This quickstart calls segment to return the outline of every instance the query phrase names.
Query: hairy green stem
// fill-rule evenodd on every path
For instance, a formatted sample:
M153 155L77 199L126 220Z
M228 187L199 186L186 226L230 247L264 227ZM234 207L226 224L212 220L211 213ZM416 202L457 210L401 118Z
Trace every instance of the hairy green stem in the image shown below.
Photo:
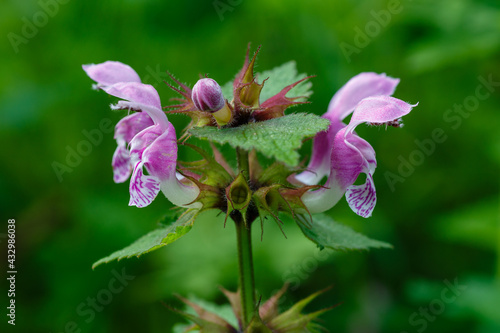
M248 151L245 150L237 147L236 151L237 155L238 169L239 172L243 173L243 175L248 182L249 178L249 155Z
M248 326L254 315L255 307L255 288L253 264L251 236L251 221L247 220L246 209L243 213L245 216L239 211L234 211L231 217L235 222L237 234L238 259L239 269L239 284L241 296L243 330ZM248 151L238 148L236 149L239 173L242 173L247 182L249 179L249 156Z
M255 306L255 289L253 265L251 237L251 229L245 225L244 221L236 221L236 223L238 250L239 275L240 293L241 291L242 318L244 328L246 328L250 322L254 314Z

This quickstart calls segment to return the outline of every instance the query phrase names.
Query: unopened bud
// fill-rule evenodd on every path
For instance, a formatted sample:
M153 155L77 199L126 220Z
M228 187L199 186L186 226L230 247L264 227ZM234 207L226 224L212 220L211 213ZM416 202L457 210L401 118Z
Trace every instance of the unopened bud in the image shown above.
M199 80L194 86L192 92L192 99L197 109L203 111L211 112L215 112L219 110L224 107L225 101L221 89L219 85L215 80L209 78L205 78Z

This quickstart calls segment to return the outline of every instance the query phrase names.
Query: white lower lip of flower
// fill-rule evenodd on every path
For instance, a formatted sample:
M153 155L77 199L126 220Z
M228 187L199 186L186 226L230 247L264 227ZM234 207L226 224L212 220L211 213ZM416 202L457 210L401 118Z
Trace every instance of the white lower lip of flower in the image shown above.
M192 202L196 200L200 192L199 188L193 183L192 185L186 185L182 183L176 178L166 181L162 181L160 187L161 190L167 199L175 205L188 208L201 208L202 204L199 202Z
M330 209L337 204L340 199L344 196L345 190L340 187L339 185L334 182L326 182L325 187L317 190L309 191L303 194L301 198L303 203L311 214L320 213L326 211ZM332 178L335 178L334 174L329 176Z
M321 167L314 171L315 172L307 170L306 170L295 176L295 179L307 185L318 185L323 178L328 175L330 171L328 167L321 166Z

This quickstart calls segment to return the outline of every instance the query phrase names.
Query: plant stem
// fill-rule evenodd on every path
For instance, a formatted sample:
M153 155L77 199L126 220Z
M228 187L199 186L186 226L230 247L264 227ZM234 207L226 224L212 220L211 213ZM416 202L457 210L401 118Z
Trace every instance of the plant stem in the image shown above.
M242 317L243 330L248 326L254 315L255 307L255 288L253 264L251 236L251 220L248 220L246 210L242 211L233 211L232 218L235 222L237 234L238 260L239 268L239 284L241 295ZM237 155L238 167L239 172L242 173L248 183L249 177L249 156L248 151L237 147L236 151Z
M236 152L237 156L238 168L239 172L243 173L243 175L248 182L249 178L249 155L248 151L245 150L237 147Z
M239 274L239 280L241 297L243 329L247 327L253 317L255 308L255 289L253 265L251 238L251 231L250 226L247 227L242 219L238 221L235 220L237 235L238 252Z

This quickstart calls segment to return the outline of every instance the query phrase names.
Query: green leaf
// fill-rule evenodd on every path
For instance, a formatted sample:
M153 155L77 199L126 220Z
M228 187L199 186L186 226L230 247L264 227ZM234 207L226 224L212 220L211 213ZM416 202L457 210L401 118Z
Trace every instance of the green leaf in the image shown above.
M305 236L317 244L320 249L327 248L335 250L367 250L371 248L393 248L390 244L380 241L371 239L357 232L345 225L338 223L328 216L323 214L316 215L313 215L313 220L311 224L298 222L298 224Z
M260 81L269 78L265 82L264 87L261 92L260 99L261 103L278 93L285 87L306 77L307 75L303 73L302 74L298 74L295 61L290 61L280 66L270 70L257 74ZM311 89L313 83L306 81L294 87L286 96L290 98L297 97L308 97L313 93ZM296 101L301 101L306 99L299 99Z
M298 74L295 61L290 61L272 69L261 73L257 73L258 80L261 82L268 78L265 82L259 99L261 103L278 93L285 87L298 81L308 76L304 73ZM312 93L311 86L312 88L312 83L306 81L299 84L290 91L286 96L290 98L297 97L309 97ZM224 97L230 101L233 99L233 80L225 84L221 87ZM301 102L301 99L296 100Z
M231 128L201 127L191 128L189 131L193 136L222 144L227 143L234 147L240 147L247 150L255 149L262 153L269 158L275 158L280 161L292 166L296 166L299 162L299 155L296 151L302 144L302 139L314 136L318 132L326 130L329 124L329 121L313 114L300 113L298 114L292 114L277 118L261 122L253 123Z
M120 260L125 258L129 258L133 256L139 257L140 256L160 248L173 242L181 237L191 230L194 220L200 211L196 209L190 209L185 212L177 221L168 226L153 231L140 238L130 245L121 250L117 251L106 257L101 259L93 264L93 269L103 263L107 263L113 260Z
M233 98L233 81L230 81L225 84L221 86L221 90L224 97L226 99L230 102Z

